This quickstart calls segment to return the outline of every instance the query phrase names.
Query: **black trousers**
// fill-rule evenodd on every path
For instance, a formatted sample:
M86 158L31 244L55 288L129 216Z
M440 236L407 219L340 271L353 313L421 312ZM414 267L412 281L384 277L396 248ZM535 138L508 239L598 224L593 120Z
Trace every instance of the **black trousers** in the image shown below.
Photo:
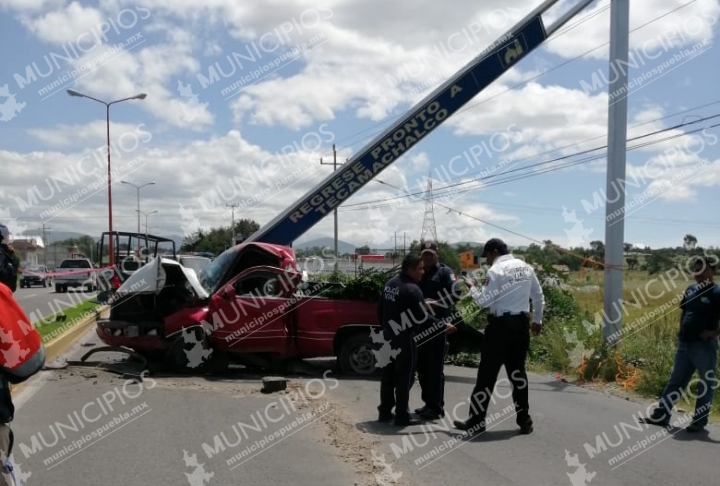
M446 352L446 334L444 330L439 334L434 336L426 340L418 342L417 351L417 369L419 382L422 392L422 399L426 406L437 412L442 412L444 409L444 360Z
M410 390L414 381L416 347L412 337L391 342L391 347L400 351L383 369L380 396L381 402L378 408L381 414L390 413L394 406L396 418L406 418L410 416L409 401Z
M489 316L485 336L481 349L481 360L479 365L476 384L470 402L470 420L477 422L484 422L500 369L504 365L510 382L513 388L512 395L515 406L517 424L522 425L530 420L528 392L529 384L525 368L525 364L530 342L529 323L528 317L524 315L500 317Z

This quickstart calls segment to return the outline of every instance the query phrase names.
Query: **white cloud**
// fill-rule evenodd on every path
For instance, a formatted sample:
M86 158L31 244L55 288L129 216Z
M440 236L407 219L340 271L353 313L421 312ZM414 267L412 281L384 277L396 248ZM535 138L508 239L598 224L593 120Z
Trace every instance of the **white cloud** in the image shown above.
M59 147L74 147L91 145L97 147L106 145L107 133L107 125L105 120L97 120L97 121L82 125L59 125L53 128L36 128L28 129L28 133L47 145ZM119 144L121 139L125 143L126 134L136 133L137 125L125 123L110 123L111 144Z
M64 4L66 0L0 0L0 8L9 9L22 12L29 12L38 11L50 7L56 7Z
M676 51L678 47L687 47L703 39L712 40L714 27L720 14L720 2L716 0L698 0L694 2L683 0L654 0L651 5L641 2L630 2L630 30L646 25L630 34L630 47L633 52L646 60L657 55L660 49L667 52ZM596 2L563 28L566 33L552 38L545 48L550 52L566 58L576 57L590 50L609 42L610 22L609 2ZM586 56L596 59L607 59L609 50L606 45L595 50ZM687 6L667 15L663 15L687 3ZM576 28L570 28L576 23Z
M43 41L59 44L72 43L85 49L89 49L101 40L99 26L105 20L103 14L95 8L83 6L75 1L66 6L38 17L32 18L25 18L23 22L27 28Z
M107 98L118 99L144 92L148 97L144 100L134 102L168 124L179 127L200 130L213 122L212 107L207 105L199 93L186 83L180 84L188 74L196 72L199 68L199 64L192 54L192 36L184 30L166 25L155 24L155 28L166 35L165 42L152 45L138 43L130 46L130 49L110 55L111 62L105 62L76 82L80 88ZM77 66L103 55L109 47L101 47L73 63ZM173 86L174 91L167 87Z

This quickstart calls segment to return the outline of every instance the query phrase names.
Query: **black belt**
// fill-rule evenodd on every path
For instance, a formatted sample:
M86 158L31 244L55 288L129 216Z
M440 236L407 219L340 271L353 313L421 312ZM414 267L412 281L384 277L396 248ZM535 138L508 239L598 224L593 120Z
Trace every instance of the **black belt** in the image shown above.
M491 317L500 318L515 317L526 316L526 313L522 312L518 313L505 312L505 313L499 315L495 314L490 314Z

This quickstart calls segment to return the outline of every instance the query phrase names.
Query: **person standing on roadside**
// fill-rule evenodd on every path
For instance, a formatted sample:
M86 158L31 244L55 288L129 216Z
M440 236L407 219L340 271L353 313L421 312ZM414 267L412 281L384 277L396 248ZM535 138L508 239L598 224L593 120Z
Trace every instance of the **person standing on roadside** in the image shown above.
M16 347L27 352L31 350L25 348L28 342L41 343L41 338L38 332L31 324L31 320L13 297L13 289L6 282L12 284L18 281L17 265L13 265L11 270L5 269L5 276L0 282L0 328L4 337L0 346L11 347L2 351L0 361L0 486L15 486L14 473L8 467L8 458L12 454L13 442L13 434L10 424L14 418L15 410L11 395L10 382L18 383L41 369L44 362L44 352L41 348L39 353L32 353L29 361L25 361L26 355L18 355L18 351L13 351L18 338L28 340ZM6 226L0 224L0 233L5 241L9 241L9 232ZM14 367L15 377L7 374L9 365ZM24 379L18 379L18 375L25 375Z
M422 292L418 284L421 280L424 272L423 260L419 257L411 254L403 258L400 274L386 281L378 308L378 315L385 343L384 349L391 359L384 365L381 383L379 413L378 421L383 422L394 420L395 425L404 426L421 424L421 420L411 417L409 406L409 393L414 381L416 345L415 336L430 326L436 325L440 321L433 317L424 300ZM391 413L395 407L395 414Z
M422 418L429 421L444 417L444 363L447 347L447 334L456 332L456 328L453 324L454 305L463 295L453 270L445 264L439 262L439 251L438 246L433 240L421 243L421 256L424 267L424 273L419 285L425 298L437 302L432 304L432 310L437 318L444 320L449 326L441 325L418 343L417 354L417 369L424 407L414 410Z
M466 431L472 430L476 433L485 432L485 419L500 369L504 365L513 389L512 394L516 412L516 422L522 434L530 434L533 430L533 422L529 413L529 384L525 367L530 340L530 304L532 300L532 330L535 335L540 334L544 307L544 294L532 266L510 254L506 244L501 239L491 239L484 246L482 255L490 267L486 275L484 288L478 290L471 280L467 279L472 298L480 308L490 307L490 312L481 351L481 360L478 368L477 381L470 400L470 411L467 421L454 421L455 428Z
M673 407L687 388L691 378L697 369L699 376L699 395L696 399L696 404L692 422L685 430L689 432L700 432L706 427L717 383L716 373L720 331L720 286L712 280L716 264L711 264L707 257L701 256L694 261L693 272L696 283L687 287L680 305L681 313L677 347L670 377L657 406L653 410L643 421L649 424L665 426L669 425Z
M14 293L17 288L18 273L20 264L12 246L10 246L11 240L10 231L6 225L0 223L0 283L5 285Z

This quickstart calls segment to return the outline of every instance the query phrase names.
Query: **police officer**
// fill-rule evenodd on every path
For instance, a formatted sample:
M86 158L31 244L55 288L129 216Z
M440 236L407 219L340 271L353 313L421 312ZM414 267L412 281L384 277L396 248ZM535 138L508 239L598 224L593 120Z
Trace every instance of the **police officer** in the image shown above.
M529 318L530 300L532 300L532 330L535 335L540 333L544 306L544 296L540 284L532 267L509 253L507 246L501 239L491 239L484 246L482 255L490 266L482 290L477 289L471 280L466 279L473 298L480 308L490 307L490 312L481 351L481 355L476 384L471 397L469 416L465 422L455 421L453 425L462 430L471 430L475 433L484 433L486 413L500 369L504 365L513 389L512 395L516 412L516 420L522 434L530 434L533 429L533 423L529 414L528 383L525 365L530 340L529 329Z
M414 381L416 344L414 339L417 334L438 322L425 304L421 289L418 285L424 273L423 259L415 255L407 255L402 262L400 275L392 278L385 284L378 308L378 315L382 328L386 351L393 354L391 361L384 366L381 384L379 412L379 421L384 422L394 419L394 423L401 426L416 425L422 422L411 416L409 409L409 393ZM395 407L395 416L391 413Z
M693 421L685 430L692 432L698 432L703 430L707 424L715 390L718 382L714 374L717 366L718 338L720 334L720 286L712 280L716 264L706 257L697 257L693 267L696 283L687 288L680 304L681 312L678 342L671 375L658 404L644 421L645 423L665 426L669 425L672 409L688 386L689 382L697 369L699 375L698 390Z
M8 227L0 223L0 282L8 287L12 292L16 292L17 286L18 274L20 263L11 245L11 236Z
M450 324L447 328L440 328L435 330L428 336L418 342L417 367L419 382L422 392L422 399L426 406L415 410L423 419L434 420L444 416L444 359L446 354L447 344L446 334L455 332L456 328L452 324L454 313L453 305L462 295L462 291L452 269L439 261L438 246L433 240L421 243L421 255L424 266L424 274L419 285L425 298L436 302L440 305L432 305L431 309L437 318L445 320Z

